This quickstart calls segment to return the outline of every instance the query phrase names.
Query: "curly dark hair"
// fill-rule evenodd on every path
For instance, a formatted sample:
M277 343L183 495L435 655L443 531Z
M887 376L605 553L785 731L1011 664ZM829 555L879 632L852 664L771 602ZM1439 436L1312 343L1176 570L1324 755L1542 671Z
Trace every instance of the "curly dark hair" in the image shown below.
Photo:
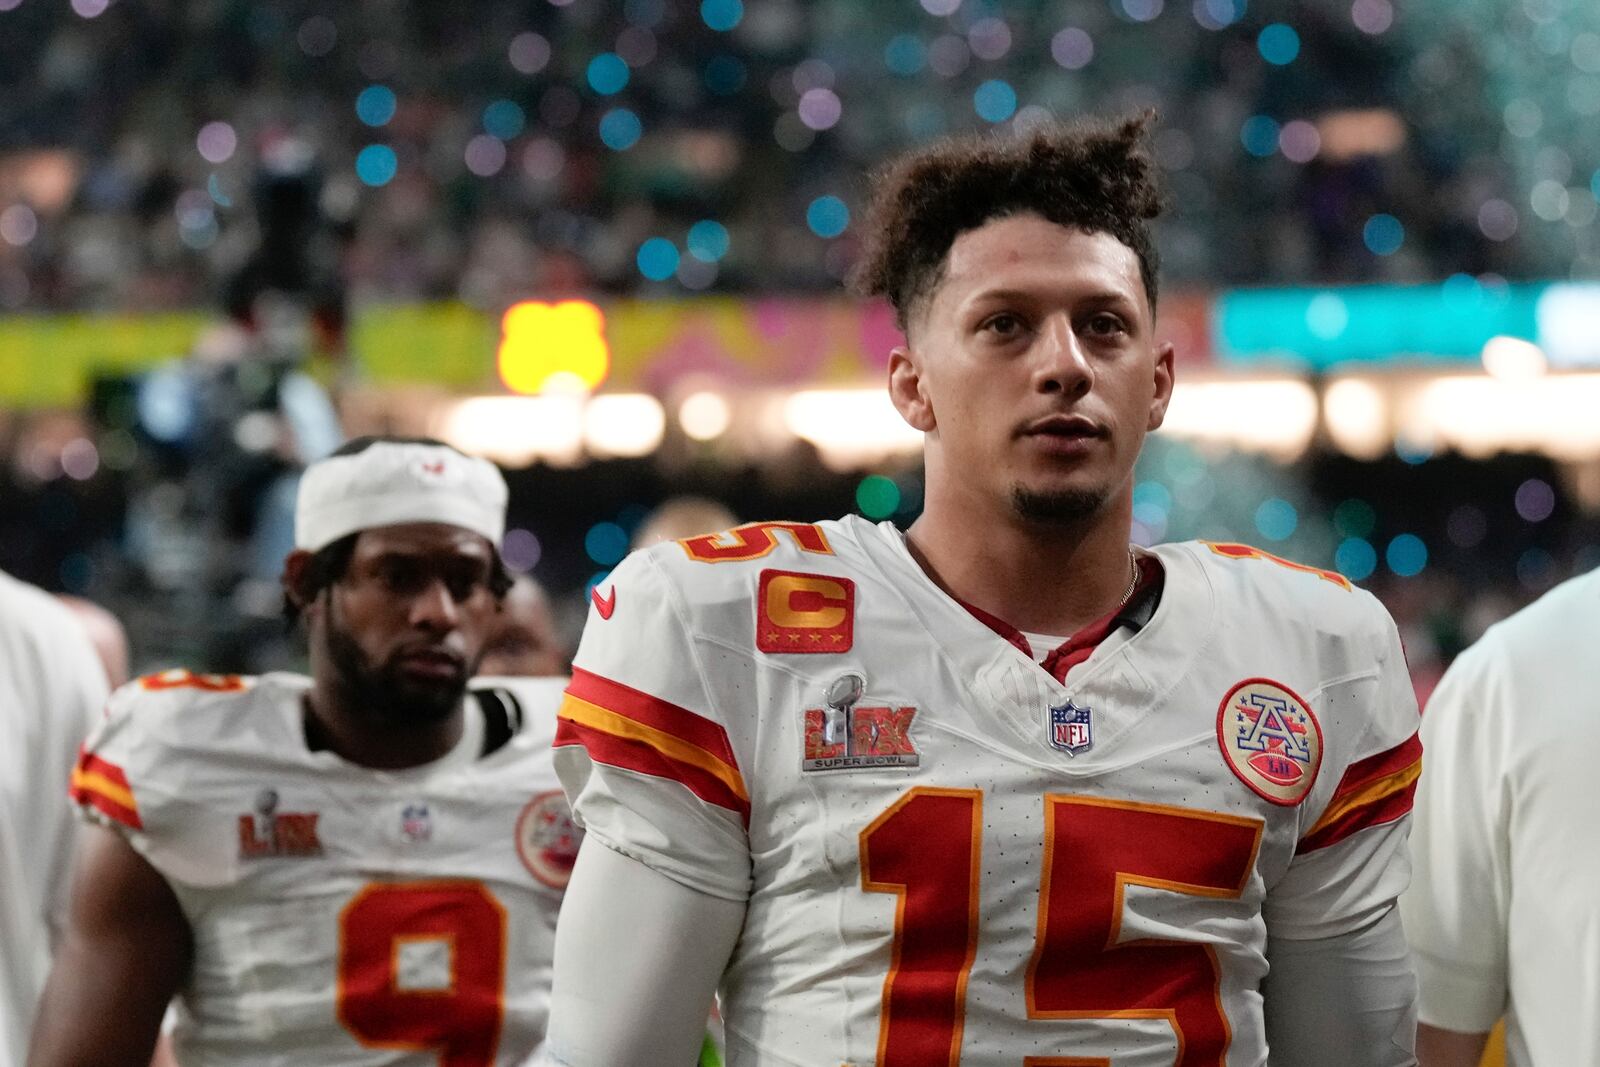
M885 295L895 308L898 325L904 331L912 314L940 283L949 248L960 234L999 217L1032 211L1057 224L1111 235L1135 252L1151 308L1157 301L1158 256L1148 224L1163 210L1153 166L1142 142L1157 115L1152 110L1115 123L1092 119L1050 126L1018 138L975 135L945 139L892 161L873 176L874 192L865 227L865 249L851 276L852 287L863 296Z

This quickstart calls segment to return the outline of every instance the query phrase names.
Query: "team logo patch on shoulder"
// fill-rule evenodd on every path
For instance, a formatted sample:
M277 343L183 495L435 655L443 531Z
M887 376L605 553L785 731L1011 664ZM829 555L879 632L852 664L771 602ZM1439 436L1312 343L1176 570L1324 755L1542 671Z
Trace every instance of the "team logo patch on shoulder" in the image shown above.
M1279 806L1294 806L1303 801L1313 787L1322 761L1323 743L1320 725L1306 702L1285 686L1267 678L1251 678L1234 685L1219 705L1217 728L1220 750L1231 769L1255 794Z
M517 821L515 833L517 851L525 867L541 883L552 888L564 889L570 880L584 832L575 823L563 791L552 790L537 795L525 806Z
M819 654L842 653L852 648L856 585L849 578L767 569L761 572L757 596L756 625L756 646L761 652Z

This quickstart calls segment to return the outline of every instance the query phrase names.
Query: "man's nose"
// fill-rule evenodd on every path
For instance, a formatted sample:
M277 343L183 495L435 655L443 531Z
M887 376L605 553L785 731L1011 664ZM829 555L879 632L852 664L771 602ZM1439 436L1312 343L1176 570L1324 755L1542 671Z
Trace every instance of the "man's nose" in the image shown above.
M1061 392L1071 397L1086 393L1093 382L1093 369L1081 338L1077 335L1070 317L1064 313L1050 316L1044 323L1036 348L1037 365L1036 384L1041 392L1052 393Z
M410 620L412 624L419 627L447 633L456 627L458 620L457 604L443 579L433 579L411 602Z

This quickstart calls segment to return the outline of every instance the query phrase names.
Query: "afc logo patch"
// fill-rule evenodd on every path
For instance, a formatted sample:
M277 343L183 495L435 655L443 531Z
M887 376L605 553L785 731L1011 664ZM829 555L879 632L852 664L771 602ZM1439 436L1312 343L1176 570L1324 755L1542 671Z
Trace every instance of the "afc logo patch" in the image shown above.
M1288 688L1265 677L1242 680L1229 691L1219 706L1217 727L1220 749L1231 770L1258 796L1279 806L1295 806L1305 799L1315 782L1323 757L1323 742L1320 725L1305 701Z
M766 569L761 572L757 597L756 624L756 648L767 653L829 654L847 652L852 647L856 584L848 578Z
M570 880L584 832L574 820L562 790L552 790L537 795L525 806L516 823L515 837L518 854L524 865L539 882L553 889L564 889Z

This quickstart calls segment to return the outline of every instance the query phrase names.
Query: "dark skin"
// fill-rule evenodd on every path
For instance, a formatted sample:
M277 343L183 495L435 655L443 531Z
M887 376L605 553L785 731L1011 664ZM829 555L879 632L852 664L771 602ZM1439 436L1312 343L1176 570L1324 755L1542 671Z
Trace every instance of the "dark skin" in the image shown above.
M325 589L312 591L306 582L309 553L295 551L285 562L284 587L306 622L310 643L313 686L306 700L306 734L352 763L383 770L419 766L444 756L463 735L465 683L475 670L501 607L489 585L494 553L485 538L458 527L423 522L362 531L344 576ZM91 825L80 839L67 930L41 1002L28 1060L29 1067L121 1067L149 1062L166 1006L188 976L192 961L193 934L171 886L118 832Z

